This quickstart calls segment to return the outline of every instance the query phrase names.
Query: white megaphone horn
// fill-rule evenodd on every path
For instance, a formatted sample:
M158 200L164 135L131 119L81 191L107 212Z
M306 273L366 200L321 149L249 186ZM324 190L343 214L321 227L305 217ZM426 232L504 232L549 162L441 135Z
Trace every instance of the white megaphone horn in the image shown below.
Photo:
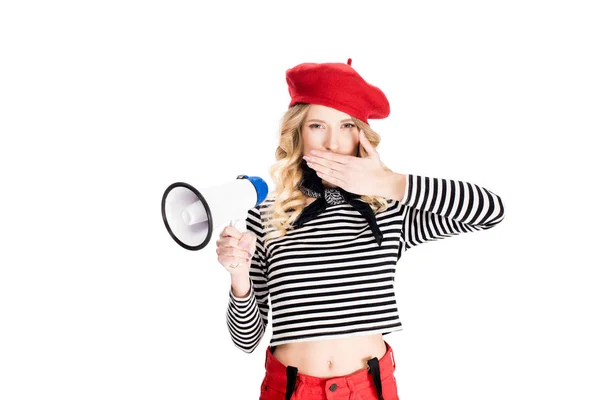
M182 247L189 250L199 250L205 247L210 240L215 228L230 220L233 227L239 219L245 219L249 210L263 202L268 195L268 186L264 180L256 176L239 175L235 180L220 186L204 188L200 191L185 182L177 182L170 185L165 191L162 198L161 207L162 217L167 230L172 238ZM247 231L245 225L240 231Z

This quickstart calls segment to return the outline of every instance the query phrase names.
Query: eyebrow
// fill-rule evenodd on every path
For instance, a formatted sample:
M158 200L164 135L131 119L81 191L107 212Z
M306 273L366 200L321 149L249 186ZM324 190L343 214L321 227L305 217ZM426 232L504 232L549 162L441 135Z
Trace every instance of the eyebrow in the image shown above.
M318 119L311 119L307 120L307 122L314 121L319 122L326 123L325 121ZM354 121L350 118L342 120L341 119L340 123L343 122L348 122L346 121L352 122Z

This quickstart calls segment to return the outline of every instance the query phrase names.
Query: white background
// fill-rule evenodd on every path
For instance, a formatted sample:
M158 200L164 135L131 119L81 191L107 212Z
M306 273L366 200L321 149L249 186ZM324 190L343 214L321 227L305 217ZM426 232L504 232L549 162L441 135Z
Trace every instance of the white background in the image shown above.
M486 187L503 198L506 220L492 229L428 243L409 251L398 263L396 291L403 331L386 336L396 355L400 399L599 399L598 238L598 147L591 146L600 132L599 14L590 1L452 1L388 2L327 1L266 2L122 1L54 2L6 1L0 7L0 175L1 179L0 324L0 399L258 399L271 328L251 355L236 349L229 336L225 319L230 280L227 271L218 263L214 240L198 253L180 248L167 233L158 207L166 186L180 180L201 188L222 184L241 174L261 176L271 185L268 169L274 161L280 119L290 102L284 71L302 62L346 62L349 57L358 73L385 92L392 106L389 118L369 122L383 138L378 150L382 160L396 172L468 181Z

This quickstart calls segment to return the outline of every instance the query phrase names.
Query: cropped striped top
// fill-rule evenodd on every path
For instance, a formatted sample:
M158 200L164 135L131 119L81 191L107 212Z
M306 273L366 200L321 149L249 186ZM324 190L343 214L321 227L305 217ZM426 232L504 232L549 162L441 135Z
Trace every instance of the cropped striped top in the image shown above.
M385 335L403 329L399 318L394 289L395 267L403 252L425 242L442 239L453 235L492 228L504 219L504 208L500 197L488 189L469 182L407 174L405 194L401 201L388 199L388 209L375 215L383 236L381 247L377 244L367 221L349 204L328 205L325 211L299 228L287 232L285 236L264 241L268 206L275 201L271 197L249 210L246 220L247 229L257 234L256 248L250 266L250 294L244 298L235 297L230 288L226 322L234 345L246 353L252 353L263 338L271 312L273 333L269 343L273 347L285 343L336 338L378 333Z

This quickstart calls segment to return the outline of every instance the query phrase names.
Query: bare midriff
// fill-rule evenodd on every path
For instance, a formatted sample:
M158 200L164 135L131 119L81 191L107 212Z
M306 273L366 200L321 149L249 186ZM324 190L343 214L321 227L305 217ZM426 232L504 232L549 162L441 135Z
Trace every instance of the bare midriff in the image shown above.
M316 377L327 378L348 375L368 367L367 361L374 357L381 359L385 354L387 349L381 333L371 335L362 335L345 338L298 342L282 344L275 347L273 355L283 364L297 367L299 373Z

